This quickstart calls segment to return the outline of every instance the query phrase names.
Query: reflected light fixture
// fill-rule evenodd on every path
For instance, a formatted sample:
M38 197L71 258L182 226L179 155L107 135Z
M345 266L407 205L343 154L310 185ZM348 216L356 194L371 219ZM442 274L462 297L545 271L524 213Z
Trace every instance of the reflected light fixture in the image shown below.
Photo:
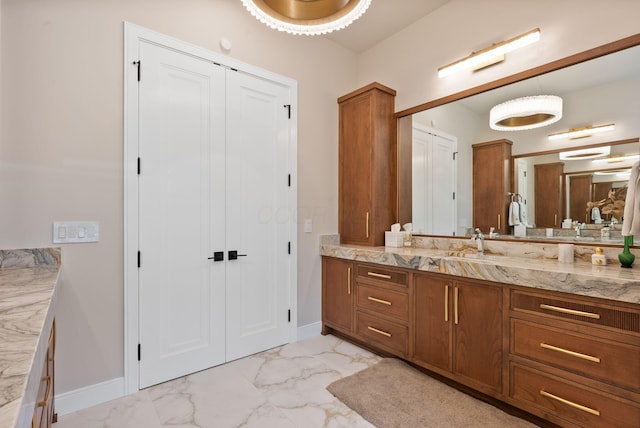
M445 66L438 68L438 77L442 78L464 69L472 69L477 70L499 62L503 61L505 54L538 41L540 40L540 29L536 28L527 32L502 42L494 44L479 51L475 52L464 58L456 61Z
M630 155L612 155L605 158L595 159L591 162L597 163L601 162L612 163L616 163L628 161L636 160L640 159L640 155L638 154L634 154Z
M567 151L559 153L559 160L579 160L592 159L606 156L610 156L609 155L611 151L611 146L602 146L604 147L599 147L580 149Z
M527 130L542 127L556 122L562 118L562 98L552 95L538 95L518 98L504 102L493 107L490 111L490 127L495 130L506 131Z
M270 28L296 35L318 35L325 34L345 28L362 15L368 8L372 0L242 0L243 6L255 17Z
M549 140L554 140L567 138L570 139L575 139L589 137L596 133L611 131L615 129L615 123L610 123L610 124L595 126L588 126L577 128L573 128L566 131L555 133L549 134L548 137Z

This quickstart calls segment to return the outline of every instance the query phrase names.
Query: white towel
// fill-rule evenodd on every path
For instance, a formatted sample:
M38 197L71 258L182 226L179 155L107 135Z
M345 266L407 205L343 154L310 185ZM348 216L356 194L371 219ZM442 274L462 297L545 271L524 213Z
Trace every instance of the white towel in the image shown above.
M592 220L597 223L602 221L601 216L600 209L597 207L593 207L591 211L591 220Z
M509 207L509 211L508 222L509 226L513 226L521 224L520 223L520 205L518 202L512 201Z
M636 162L632 167L628 185L625 203L623 220L622 233L623 236L627 236L631 235L638 236L640 235L640 162Z
M520 223L526 226L528 225L527 220L528 222L527 215L527 208L526 203L521 202L519 203L520 213Z

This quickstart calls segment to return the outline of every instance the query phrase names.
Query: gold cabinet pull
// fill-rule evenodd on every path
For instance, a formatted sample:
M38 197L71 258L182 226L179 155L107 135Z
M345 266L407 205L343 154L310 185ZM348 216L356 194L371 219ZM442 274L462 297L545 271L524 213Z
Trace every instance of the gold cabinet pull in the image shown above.
M348 289L348 295L352 294L351 293L351 267L349 267L348 270L348 283L347 281Z
M391 275L381 274L373 272L368 272L367 274L370 276L372 276L377 278L390 279L392 278Z
M557 213L555 214L554 215L554 227L558 225L557 217Z
M366 221L365 225L366 231L366 238L369 238L369 225L370 213L368 212L366 212Z
M385 300L380 299L370 296L367 297L367 299L372 301L383 304L391 306L392 304L392 302Z
M456 287L454 289L454 322L457 326L459 321L458 312L459 290L459 289L460 288Z
M600 319L600 315L596 313L587 312L576 310L560 307L544 304L540 304L540 308L562 313L573 315L582 316L595 319Z
M497 217L497 229L500 230L501 228L501 214L498 214Z
M52 392L52 383L51 376L44 376L41 381L46 381L47 383L47 388L44 399L41 401L37 402L36 407L42 407L46 406Z
M390 338L392 335L392 334L375 328L370 326L367 327L367 328L372 331Z
M577 352L558 347L541 342L539 347L546 349L555 351L593 362L600 363L602 359L590 355Z
M445 285L444 290L444 321L447 322L448 322L449 317L448 308L449 285Z
M569 406L583 411L600 417L600 412L597 410L581 405L547 392L543 390L540 390L540 395L553 399Z

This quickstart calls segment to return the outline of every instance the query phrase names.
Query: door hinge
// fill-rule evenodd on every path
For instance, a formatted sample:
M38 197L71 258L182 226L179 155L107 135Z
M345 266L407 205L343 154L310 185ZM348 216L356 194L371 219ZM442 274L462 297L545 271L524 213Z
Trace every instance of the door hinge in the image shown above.
M141 253L139 250L137 253L137 267L140 268L141 266Z
M141 161L140 157L138 157L137 162L137 174L140 175L141 171Z
M288 322L291 322L291 311L289 308L288 313Z
M456 194L457 193L453 192L453 200L457 199L456 198Z
M454 162L456 159L456 155L458 154L457 150L456 152L453 152L453 158Z
M291 254L291 243L289 240L288 245L288 254Z
M288 174L288 187L291 187L291 174Z
M523 171L523 176L526 177L527 175L527 171Z
M285 103L284 108L287 108L288 112L288 119L291 119L291 104L286 104Z
M141 61L139 60L137 61L133 61L133 64L137 66L137 81L140 82L141 80Z
M141 361L141 346L139 343L137 349L138 357L138 361Z

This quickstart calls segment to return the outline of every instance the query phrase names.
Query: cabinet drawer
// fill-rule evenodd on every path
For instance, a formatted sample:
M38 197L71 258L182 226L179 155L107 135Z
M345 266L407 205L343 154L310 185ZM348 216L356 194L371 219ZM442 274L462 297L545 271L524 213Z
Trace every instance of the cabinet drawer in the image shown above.
M512 320L511 327L511 353L544 362L592 378L612 383L625 388L640 391L640 348L622 343L606 341L584 335L565 332L555 328L536 325L519 320Z
M358 264L357 269L357 281L366 280L374 280L406 287L408 284L409 273L407 272L389 269L379 265Z
M400 292L362 284L358 284L357 291L357 303L358 307L389 316L399 318L404 321L408 321L409 303L407 293Z
M544 373L527 367L512 363L510 368L511 374L511 381L510 396L514 399L524 402L544 412L549 412L572 423L582 427L609 427L614 428L639 426L640 420L640 408L636 403L611 396L594 389L553 376Z
M609 327L631 332L640 333L640 311L635 311L603 304L602 305L576 299L563 298L559 296L540 293L530 293L513 290L511 296L511 310L538 313L548 317L576 321Z
M396 351L405 356L408 351L408 330L407 326L378 318L357 310L357 318L356 327L358 335L386 348Z

